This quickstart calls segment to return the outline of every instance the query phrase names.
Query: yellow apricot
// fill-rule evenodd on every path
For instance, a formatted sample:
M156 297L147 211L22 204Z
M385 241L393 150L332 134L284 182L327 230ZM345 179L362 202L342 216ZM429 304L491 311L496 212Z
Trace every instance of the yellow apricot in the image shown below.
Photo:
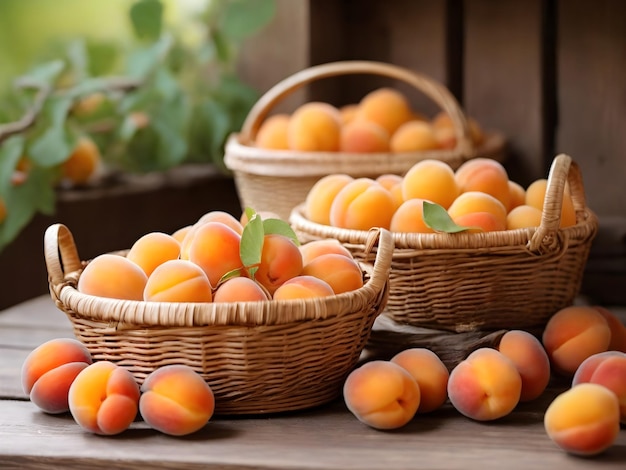
M395 202L390 192L374 180L369 178L357 178L347 184L338 192L333 201L330 210L330 224L335 227L359 230L368 230L373 227L380 227L388 229L395 209Z
M461 192L478 191L486 193L491 195L498 199L503 204L505 208L509 207L511 199L508 174L503 165L495 160L488 158L474 158L465 162L455 170L455 179Z
M407 172L404 176L402 187L402 195L404 200L416 198L423 199L436 203L447 209L460 193L459 189L454 177L454 172L448 164L442 161L433 159L425 159L414 164Z
M347 152L360 153L388 152L390 148L390 140L388 132L381 126L375 122L360 120L354 120L347 124L343 125L340 138L340 151Z
M69 157L62 164L62 170L63 176L73 183L78 184L84 184L88 182L95 173L101 162L101 156L98 148L94 141L87 137L81 137Z
M341 117L338 109L327 103L319 102L308 102L298 107L291 116L288 126L288 136L289 148L293 150L306 151L338 151L340 144L341 122Z
M372 91L365 95L360 102L356 119L361 119L374 122L381 126L391 135L404 123L408 121L412 118L412 112L409 104L405 96L400 92L391 88L384 87Z
M336 196L342 188L355 179L347 174L330 174L319 179L312 187L307 194L304 207L304 212L307 218L313 222L325 225L330 225L330 216L331 206Z
M260 148L267 149L277 149L282 150L289 149L288 136L288 126L290 117L286 114L275 114L264 120L260 126L255 139L255 145Z
M390 141L390 147L392 152L407 152L432 150L440 148L439 142L436 137L433 127L429 122L418 120L412 120L401 125L393 134Z
M393 232L433 233L435 231L426 224L423 217L423 199L414 198L403 202L393 215L390 225L390 230Z
M134 262L143 269L148 277L154 270L154 269L165 261L178 258L180 254L180 244L173 236L160 232L150 232L139 238L131 247L127 254L127 259Z

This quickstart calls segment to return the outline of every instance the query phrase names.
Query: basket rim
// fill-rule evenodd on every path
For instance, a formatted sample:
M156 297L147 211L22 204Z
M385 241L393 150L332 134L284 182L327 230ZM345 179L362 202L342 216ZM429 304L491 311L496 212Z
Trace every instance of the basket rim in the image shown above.
M365 275L365 284L356 290L325 297L302 299L215 303L211 302L165 302L128 300L100 297L79 292L77 288L78 279L89 261L80 261L71 233L65 225L56 223L46 229L44 251L49 280L50 295L58 307L70 316L101 322L109 322L113 328L128 328L133 325L144 327L177 327L184 328L204 326L238 326L243 327L270 326L338 317L358 311L364 311L378 303L378 313L382 312L386 300L394 243L390 232L384 229L372 230L366 241L366 250L375 252L375 264L359 263Z
M506 139L502 133L486 130L484 142L476 148L475 154L469 157L464 157L452 149L439 149L427 151L394 153L388 152L355 153L347 152L302 152L290 150L277 150L263 149L246 144L240 133L234 133L229 136L225 147L224 162L228 170L264 176L285 177L324 176L329 173L352 173L356 171L363 174L403 173L409 170L418 161L430 158L440 160L453 166L457 166L470 159L488 156L498 161L503 161L503 151L506 145Z

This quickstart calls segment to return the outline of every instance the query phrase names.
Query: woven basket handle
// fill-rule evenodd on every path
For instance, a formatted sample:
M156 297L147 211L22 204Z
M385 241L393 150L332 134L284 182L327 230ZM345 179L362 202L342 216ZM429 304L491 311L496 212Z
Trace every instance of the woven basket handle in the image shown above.
M584 211L586 207L586 200L582 178L582 174L578 165L568 154L558 154L553 161L549 172L542 216L540 225L531 238L529 245L531 251L538 250L549 239L553 243L557 242L555 235L560 227L562 205L566 182L568 183L571 197L576 213Z
M77 251L73 236L69 229L64 224L53 224L45 231L44 238L44 253L48 276L51 286L55 288L64 284L67 280L66 274L77 271L83 267Z
M376 245L376 257L373 264L370 282L374 284L376 289L382 289L387 281L391 270L391 265L395 244L392 234L387 229L379 228L370 229L364 244L364 250L366 254L372 251Z
M458 102L448 89L427 76L390 64L372 61L338 61L310 67L295 73L274 85L252 107L243 124L240 134L243 142L252 142L262 122L275 104L294 91L315 80L347 74L368 74L379 75L403 81L422 92L443 109L450 117L455 129L457 140L455 151L459 152L463 157L471 157L474 153L474 147L467 120Z

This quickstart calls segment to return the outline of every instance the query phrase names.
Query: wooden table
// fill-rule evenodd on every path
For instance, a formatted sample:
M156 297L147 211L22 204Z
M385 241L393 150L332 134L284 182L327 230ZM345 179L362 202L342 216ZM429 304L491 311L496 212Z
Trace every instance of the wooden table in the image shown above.
M626 430L622 430L616 444L602 455L591 458L579 458L564 453L551 442L543 429L543 413L553 397L563 388L552 386L540 399L520 406L509 416L494 422L479 423L465 418L448 405L432 414L419 416L401 430L385 432L368 428L347 411L341 400L313 410L281 415L250 418L214 418L200 432L184 437L170 437L150 429L141 421L135 422L127 432L111 437L93 435L81 429L69 415L46 415L29 402L21 389L20 368L28 353L38 345L52 338L72 336L70 321L54 305L49 297L42 296L0 312L0 469L41 469L80 468L113 470L126 468L185 469L284 469L297 470L360 469L385 470L427 468L432 469L626 469Z

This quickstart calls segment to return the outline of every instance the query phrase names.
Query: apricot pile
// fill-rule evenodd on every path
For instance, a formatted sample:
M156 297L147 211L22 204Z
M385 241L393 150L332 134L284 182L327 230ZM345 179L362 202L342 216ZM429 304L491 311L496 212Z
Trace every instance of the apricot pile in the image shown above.
M193 224L179 229L172 233L150 232L137 239L125 255L108 253L97 256L88 263L79 277L77 288L82 293L102 297L142 301L167 302L223 302L281 300L330 296L356 290L363 286L363 271L353 255L337 241L327 242L318 241L300 245L287 223L271 214L265 214L266 219L252 211L250 216L245 213L238 219L224 211L209 211Z
M200 375L187 365L174 365L158 368L148 375L140 388L134 377L126 368L106 360L93 362L90 354L84 345L77 340L66 338L60 338L47 341L33 350L27 357L22 368L22 387L35 405L45 413L58 414L69 412L77 424L87 431L100 435L115 435L127 430L139 415L152 428L165 434L179 436L190 434L204 427L212 417L215 405L212 390Z
M304 204L304 216L313 222L345 229L367 230L373 227L382 227L394 232L431 233L445 230L430 223L424 216L423 208L426 202L438 205L446 211L448 216L455 225L471 232L501 231L536 227L540 226L547 187L547 178L537 179L525 188L511 179L503 165L495 160L487 158L475 158L465 162L455 170L446 163L435 159L427 159L417 162L403 175L383 174L376 178L362 177L355 178L345 174L330 174L319 179L308 192ZM560 224L561 229L576 224L576 214L571 196L567 187L563 195Z
M254 144L258 148L278 150L341 152L358 153L390 152L394 153L436 150L455 148L457 141L456 131L449 116L443 110L431 119L414 110L405 95L396 89L385 87L368 92L358 103L337 107L325 102L315 101L302 104L290 114L283 113L271 115L262 122L255 137ZM468 118L471 140L479 146L485 139L484 133L475 119Z

